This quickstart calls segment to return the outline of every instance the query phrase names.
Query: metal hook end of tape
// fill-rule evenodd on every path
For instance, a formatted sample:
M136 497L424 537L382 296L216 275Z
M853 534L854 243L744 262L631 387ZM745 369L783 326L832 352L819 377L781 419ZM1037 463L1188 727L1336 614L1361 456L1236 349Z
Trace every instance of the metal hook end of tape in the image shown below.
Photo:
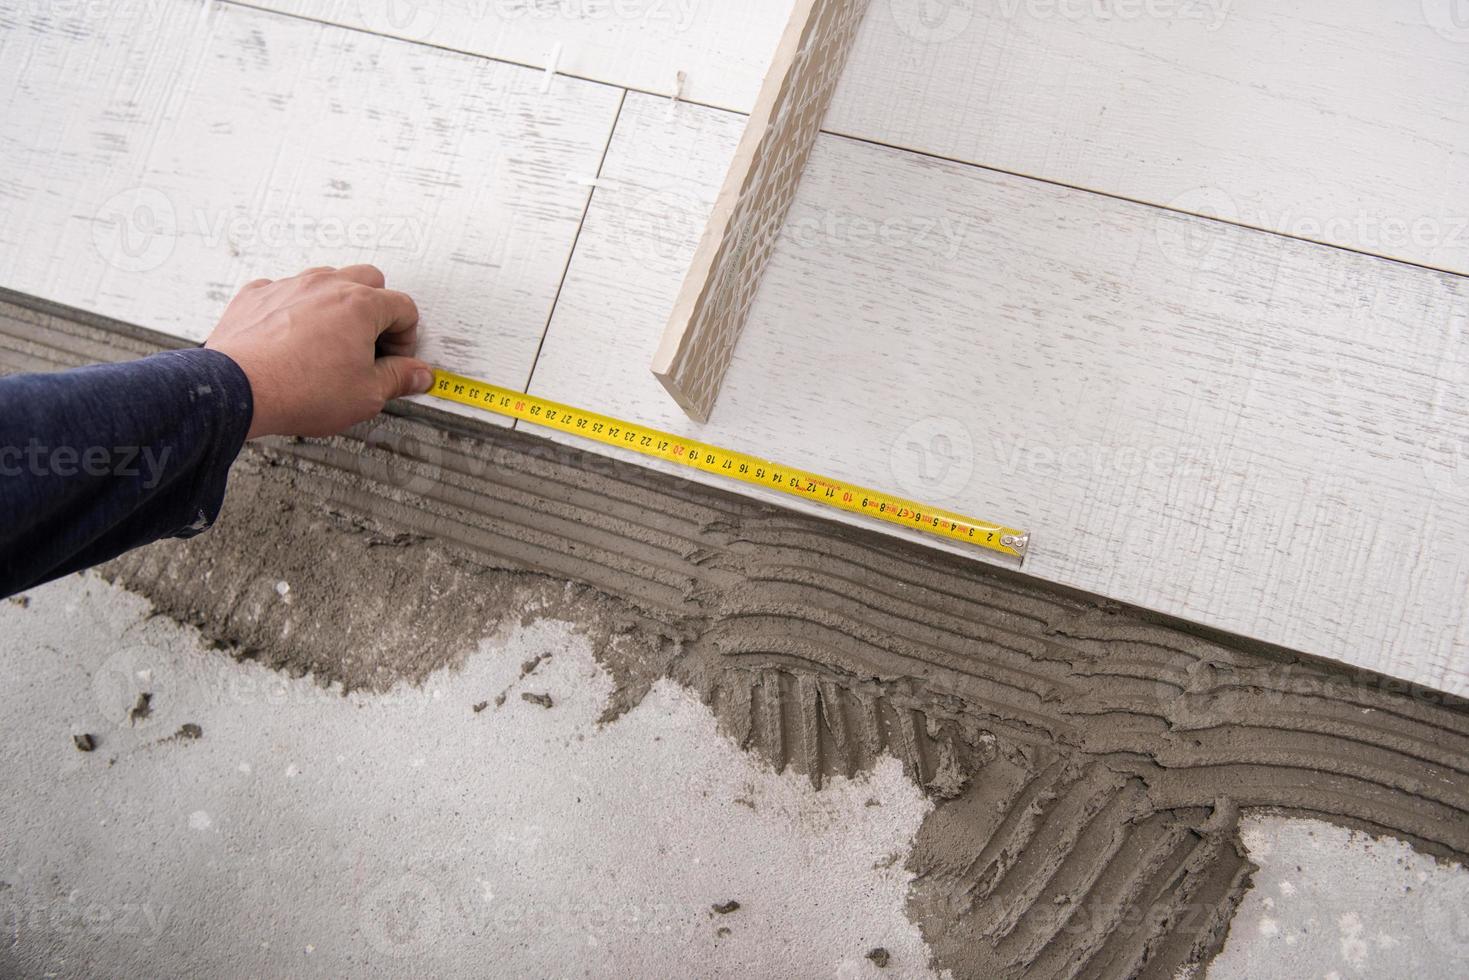
M1027 553L1030 540L1030 532L1023 532L1016 535L1003 535L1000 542L1005 546L1014 550L1020 557L1023 562Z

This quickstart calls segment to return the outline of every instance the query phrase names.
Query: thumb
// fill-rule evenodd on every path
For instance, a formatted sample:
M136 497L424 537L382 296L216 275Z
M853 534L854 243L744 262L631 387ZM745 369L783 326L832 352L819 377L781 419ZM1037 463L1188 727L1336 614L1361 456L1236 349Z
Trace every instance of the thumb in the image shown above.
M432 370L425 362L411 357L394 355L377 358L374 367L379 393L385 401L427 391L431 385Z

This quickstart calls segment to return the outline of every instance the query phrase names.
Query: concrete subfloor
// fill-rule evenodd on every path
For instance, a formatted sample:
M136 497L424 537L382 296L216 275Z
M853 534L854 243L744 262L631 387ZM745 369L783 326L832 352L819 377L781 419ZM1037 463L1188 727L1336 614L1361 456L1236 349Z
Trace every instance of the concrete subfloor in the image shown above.
M423 686L347 695L227 657L128 592L83 574L0 604L0 734L9 752L0 774L0 974L24 976L398 976L402 974L596 976L930 976L925 940L906 915L909 847L930 804L891 757L858 779L831 778L821 791L796 772L779 775L717 731L712 713L694 696L667 679L624 717L598 723L613 684L575 624L542 618L486 639L461 669L440 670ZM1462 977L1469 965L1469 871L1329 824L1255 812L1243 837L1259 870L1208 977ZM141 692L152 693L146 716L129 718ZM94 735L95 751L79 752L72 736ZM889 954L884 969L867 955L879 947Z
M1209 980L1248 980L1259 977L1316 977L1333 980L1355 977L1463 977L1469 974L1469 871L1460 866L1442 864L1393 839L1377 839L1328 823L1258 814L1246 820L1240 834L1258 871L1232 922L1230 940L1208 968Z

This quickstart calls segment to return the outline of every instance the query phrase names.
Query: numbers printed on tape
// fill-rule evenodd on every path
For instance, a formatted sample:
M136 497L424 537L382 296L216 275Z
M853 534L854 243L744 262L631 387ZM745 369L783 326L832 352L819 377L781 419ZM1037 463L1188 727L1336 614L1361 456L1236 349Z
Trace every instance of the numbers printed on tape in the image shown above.
M964 542L1024 561L1029 541L1028 532L982 521L878 491L843 482L731 450L436 369L429 395L503 415L736 480L752 486L762 486L899 526L910 528Z

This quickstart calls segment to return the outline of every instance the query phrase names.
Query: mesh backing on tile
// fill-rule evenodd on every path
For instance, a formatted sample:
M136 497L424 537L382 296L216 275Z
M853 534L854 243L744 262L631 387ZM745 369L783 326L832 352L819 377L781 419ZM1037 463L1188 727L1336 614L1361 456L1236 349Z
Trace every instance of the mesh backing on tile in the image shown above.
M651 368L682 408L696 421L705 421L711 412L765 268L770 259L869 0L798 0L685 280Z

